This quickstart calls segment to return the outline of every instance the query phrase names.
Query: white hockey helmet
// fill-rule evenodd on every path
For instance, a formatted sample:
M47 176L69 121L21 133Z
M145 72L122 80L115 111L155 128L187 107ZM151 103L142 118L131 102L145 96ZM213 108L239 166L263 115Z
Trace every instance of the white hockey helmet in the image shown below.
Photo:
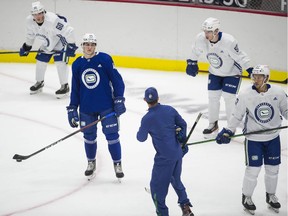
M88 33L84 34L84 35L82 39L82 43L81 43L83 46L83 43L92 43L97 44L97 40L95 34L91 33Z
M211 17L207 18L203 23L202 26L202 30L205 31L212 31L214 32L217 28L219 31L220 27L220 21L218 19Z
M33 15L38 14L44 12L45 12L44 6L38 1L37 2L33 2L32 4L31 13Z
M267 82L268 82L270 75L270 70L268 66L269 65L258 65L254 67L252 71L252 79L254 74L264 75L267 80L264 81Z

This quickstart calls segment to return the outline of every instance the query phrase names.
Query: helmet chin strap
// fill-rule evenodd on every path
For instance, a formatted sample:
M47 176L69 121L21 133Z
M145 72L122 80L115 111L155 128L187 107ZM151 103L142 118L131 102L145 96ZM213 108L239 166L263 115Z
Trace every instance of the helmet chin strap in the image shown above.
M218 32L216 32L216 29L213 33L213 37L212 40L216 39L215 38L218 34Z
M216 42L217 40L215 40L218 34L217 28L216 30L213 31L213 38L210 40L210 42ZM215 40L215 41L214 41Z
M260 86L259 90L263 90L265 91L268 90L263 88L266 86L266 85L268 81L268 78L267 75L263 81L262 85ZM255 81L254 80L253 84L256 88L255 84ZM258 90L257 89L257 91L258 91Z

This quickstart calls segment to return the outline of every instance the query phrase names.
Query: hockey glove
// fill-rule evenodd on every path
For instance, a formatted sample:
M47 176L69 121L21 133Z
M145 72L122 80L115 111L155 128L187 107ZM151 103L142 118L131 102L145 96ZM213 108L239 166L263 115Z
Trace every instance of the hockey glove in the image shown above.
M185 135L181 127L176 126L176 138L181 145L182 150L183 154L183 156L189 151L188 147L185 142L186 140L186 133Z
M181 127L177 126L176 127L176 137L179 143L184 143L186 140L186 134L184 134L184 132Z
M124 113L126 112L125 102L125 98L120 96L119 96L115 98L114 101L114 110L117 116L119 116Z
M78 48L75 43L69 43L71 44L67 44L66 52L66 56L71 57L75 57L75 52Z
M194 60L188 59L187 62L186 73L191 76L195 77L198 73L198 64L196 60Z
M184 157L184 155L188 153L189 149L187 145L185 144L183 144L181 148L182 148L183 155L181 156Z
M21 57L26 56L28 56L29 53L32 48L32 46L30 46L25 43L24 43L20 49L19 54Z
M77 110L77 107L72 105L66 107L68 116L68 119L70 126L74 128L74 127L78 127L79 118Z
M220 131L222 132L219 132L216 138L216 142L219 144L226 144L230 143L231 139L230 137L234 135L234 134L231 130L224 128Z
M251 67L245 70L247 71L249 75L248 76L250 79L253 69L253 67Z

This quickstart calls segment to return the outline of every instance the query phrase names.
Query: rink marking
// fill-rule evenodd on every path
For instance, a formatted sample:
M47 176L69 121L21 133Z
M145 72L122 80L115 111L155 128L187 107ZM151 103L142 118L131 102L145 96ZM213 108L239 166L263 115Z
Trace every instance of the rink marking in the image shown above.
M93 181L86 181L86 182L73 190L65 194L54 199L52 199L48 201L42 203L31 207L29 207L25 209L19 210L6 214L2 215L5 216L10 216L16 214L23 213L39 208L53 203L63 199L79 191Z
M10 216L16 214L23 213L39 208L53 203L63 199L79 191L93 181L84 181L86 182L69 192L65 194L50 200L36 205L31 207L26 208L19 210L14 211L9 213L4 214L1 216ZM23 120L28 121L42 125L57 129L57 130L61 130L62 132L69 133L61 128L56 127L53 125L48 124L40 121L25 117L7 113L3 112L0 112L0 116L1 115L7 116Z

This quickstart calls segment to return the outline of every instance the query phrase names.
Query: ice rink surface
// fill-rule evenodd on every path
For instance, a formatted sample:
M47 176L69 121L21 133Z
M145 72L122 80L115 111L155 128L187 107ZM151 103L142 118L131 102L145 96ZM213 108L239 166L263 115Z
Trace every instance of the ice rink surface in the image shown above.
M84 175L87 164L81 132L20 163L12 159L14 154L28 155L58 140L75 131L69 125L67 120L66 107L69 102L69 98L57 100L54 93L60 87L55 65L49 65L46 74L43 93L36 95L29 95L29 87L35 83L35 64L0 64L0 117L1 121L0 152L0 215L39 216L147 216L157 215L150 195L143 189L149 186L151 171L153 163L154 151L150 138L144 143L140 143L136 140L136 136L142 116L147 112L147 105L143 100L144 90L148 87L153 86L157 88L160 96L160 103L174 106L188 123L189 130L200 112L207 113L207 74L200 74L194 78L188 76L184 73L174 72L166 72L119 68L126 85L125 93L127 112L120 117L121 128L120 133L120 138L122 146L122 162L125 176L121 183L117 182L107 145L101 130L98 131L97 172L95 179L89 183ZM236 216L249 215L243 211L241 201L241 189L245 166L244 155L243 136L235 138L229 145L219 145L214 142L205 143L190 146L188 154L183 158L183 170L182 179L186 187L188 195L192 203L195 216ZM257 208L255 216L287 216L287 129L280 132L282 143L282 163L280 167L277 195L282 205L279 215L267 209L265 201L264 169L259 173L258 184L254 193L253 200ZM167 203L171 216L181 216L181 211L177 204L177 197L171 186L167 199ZM202 130L209 124L205 115L200 120L188 142L203 141ZM222 100L220 128L226 125L223 102ZM242 80L242 88L251 84L251 80ZM286 92L288 85L282 85ZM286 125L288 121L284 120L282 125ZM240 127L236 133L241 133Z

